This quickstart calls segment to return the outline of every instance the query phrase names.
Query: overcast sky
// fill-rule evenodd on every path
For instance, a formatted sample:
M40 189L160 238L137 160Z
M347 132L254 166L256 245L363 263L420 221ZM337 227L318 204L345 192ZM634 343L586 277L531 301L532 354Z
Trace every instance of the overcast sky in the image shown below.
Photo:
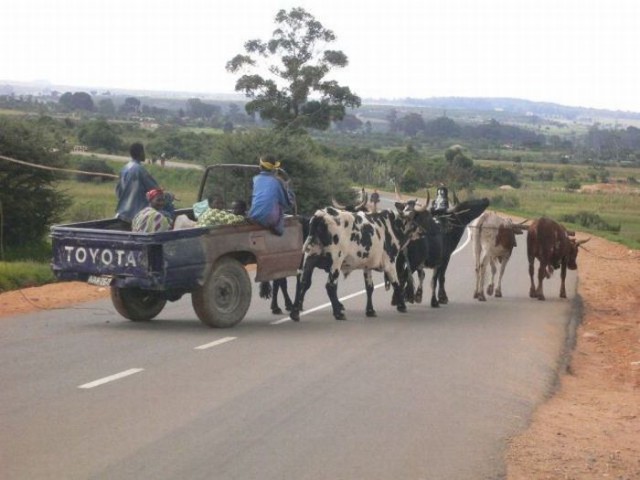
M101 87L217 93L233 93L236 77L225 70L225 63L243 50L244 41L255 38L267 40L275 27L274 18L278 10L301 6L338 36L331 48L342 50L349 57L349 65L331 76L364 98L390 98L448 96L514 97L579 106L640 111L640 0L370 0L364 1L342 0L234 0L6 0L0 13L0 80L47 80L55 84Z

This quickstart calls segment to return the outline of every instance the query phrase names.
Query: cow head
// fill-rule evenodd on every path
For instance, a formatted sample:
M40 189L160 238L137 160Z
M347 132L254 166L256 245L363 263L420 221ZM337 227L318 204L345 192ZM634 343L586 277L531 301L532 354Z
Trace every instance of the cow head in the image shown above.
M568 238L569 246L569 250L567 254L567 268L571 270L577 270L577 260L578 250L581 245L589 241L590 238L583 240L578 241L574 238Z
M408 240L415 240L423 236L428 232L437 227L434 219L428 208L429 199L425 202L421 202L416 199L405 202L396 202L395 207L398 212L399 218L402 223L402 229Z

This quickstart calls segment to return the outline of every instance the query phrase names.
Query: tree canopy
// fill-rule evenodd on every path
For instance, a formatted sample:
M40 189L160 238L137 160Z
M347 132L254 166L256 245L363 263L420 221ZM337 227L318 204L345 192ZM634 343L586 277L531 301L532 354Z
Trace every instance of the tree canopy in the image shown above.
M289 11L280 10L274 20L278 26L274 31L271 39L264 41L257 39L247 41L244 46L246 54L238 54L226 64L226 68L230 73L250 72L242 75L236 82L235 90L244 92L251 100L244 106L248 114L259 113L263 119L272 121L278 129L288 128L292 131L302 131L307 128L327 130L332 120L342 120L347 107L355 108L361 106L361 99L348 88L326 78L332 69L346 67L349 58L341 51L323 47L336 40L334 32L326 28L309 13L302 8L294 8Z

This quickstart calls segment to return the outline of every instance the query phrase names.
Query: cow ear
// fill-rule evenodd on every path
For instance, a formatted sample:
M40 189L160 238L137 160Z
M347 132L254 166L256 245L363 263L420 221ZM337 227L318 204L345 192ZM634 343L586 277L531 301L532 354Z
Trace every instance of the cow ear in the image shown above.
M567 236L571 236L571 237L575 236L575 231L571 231L567 230L566 232Z
M406 204L401 202L395 202L394 205L398 212L403 212L404 209Z

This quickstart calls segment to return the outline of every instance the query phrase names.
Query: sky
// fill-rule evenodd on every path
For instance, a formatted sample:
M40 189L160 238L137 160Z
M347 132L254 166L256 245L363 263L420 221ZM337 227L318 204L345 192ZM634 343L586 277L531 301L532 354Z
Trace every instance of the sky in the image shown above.
M237 54L244 53L243 44L250 39L268 40L276 27L275 16L279 10L302 7L338 36L328 48L342 50L348 57L349 65L328 75L363 98L510 97L578 106L640 112L640 15L640 0L315 0L244 0L238 1L188 0L4 0L0 20L0 80L26 81L46 80L56 85L73 85L100 88L171 91L218 94L233 93L238 76L227 72L224 65Z

